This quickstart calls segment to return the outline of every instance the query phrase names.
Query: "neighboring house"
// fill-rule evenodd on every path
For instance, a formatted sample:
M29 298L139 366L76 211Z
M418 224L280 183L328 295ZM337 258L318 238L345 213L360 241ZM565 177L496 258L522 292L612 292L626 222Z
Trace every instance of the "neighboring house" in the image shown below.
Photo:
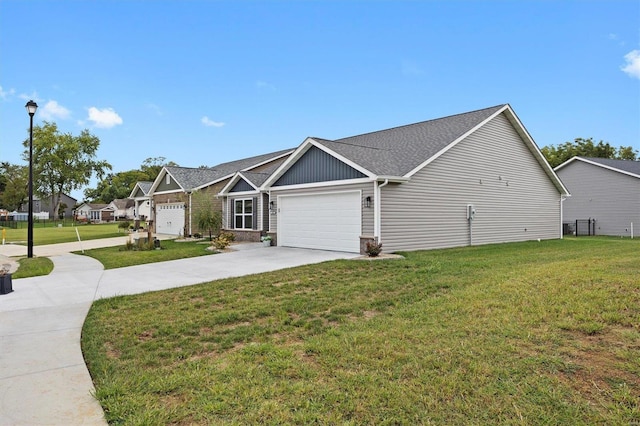
M179 236L192 235L199 231L194 223L193 213L197 208L193 201L208 202L210 207L218 211L222 211L222 201L216 196L237 171L260 172L282 163L293 150L285 150L225 163L209 168L190 168L170 166L163 167L154 182L150 190L152 197L152 215L156 233ZM197 197L193 196L195 192L200 192L203 196Z
M222 190L219 195L223 197L223 228L234 233L237 239L247 241L260 241L260 237L269 231L269 216L274 210L269 208L270 202L268 192L259 189L269 177L280 165L276 163L260 172L237 172Z
M130 220L134 219L134 209L135 203L133 199L128 198L126 199L116 199L111 202L108 206L111 211L112 209L112 220Z
M107 204L99 203L83 203L75 210L76 220L85 221L96 223L114 221L113 217L114 209Z
M592 230L597 235L630 236L633 228L635 235L640 234L640 161L620 160L597 158L574 157L554 169L572 195L564 202L563 207L563 220L574 231L576 220L595 220Z
M151 203L152 197L150 192L153 182L141 181L136 183L129 197L134 200L134 219L144 221L150 218L151 214Z
M59 217L55 215L55 206L53 201L53 197L47 197L41 198L34 196L33 201L33 210L34 214L49 213L48 219L58 219ZM64 218L72 218L77 201L76 199L66 194L62 194L60 197L60 201ZM19 212L28 212L28 202L27 202L20 206Z
M243 172L236 174L220 195L225 199L227 227L243 231L257 225L276 238L277 245L362 253L365 242L378 240L387 252L542 239L562 238L561 199L569 193L547 162L531 137L509 105L500 106L337 140L308 138L259 186L259 177Z

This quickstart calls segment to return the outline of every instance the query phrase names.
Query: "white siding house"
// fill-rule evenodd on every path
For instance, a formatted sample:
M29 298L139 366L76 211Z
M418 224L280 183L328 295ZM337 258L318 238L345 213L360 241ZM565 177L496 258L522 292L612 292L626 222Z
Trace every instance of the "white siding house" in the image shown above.
M361 252L367 241L378 240L387 252L542 239L562 238L561 200L569 194L509 105L500 106L333 141L309 137L266 181L259 190L269 194L272 207L269 232L275 236L279 245Z
M636 236L640 234L640 161L616 160L597 158L575 157L556 167L556 172L571 193L571 197L564 202L563 220L571 229L575 231L575 220L596 220L592 228L596 235L631 236L633 226Z

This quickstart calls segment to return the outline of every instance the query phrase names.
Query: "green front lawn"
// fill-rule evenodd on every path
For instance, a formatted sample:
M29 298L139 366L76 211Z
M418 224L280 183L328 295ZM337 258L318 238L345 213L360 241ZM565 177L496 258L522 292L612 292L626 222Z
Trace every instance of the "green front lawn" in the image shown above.
M52 223L45 227L41 224L34 226L33 233L34 245L43 245L77 241L76 228L80 236L81 240L88 240L115 237L124 235L122 230L118 230L118 223L98 224L89 224L74 226L65 225L67 226L57 227ZM15 229L5 228L6 234L6 243L9 244L13 243L27 245L27 228Z
M640 261L640 240L581 238L406 253L406 260L336 261L153 293L99 300L92 306L83 329L82 348L101 403L111 424L499 424L635 424L640 422Z
M206 242L178 242L171 240L163 240L161 243L161 250L147 250L139 251L125 250L125 245L112 247L85 250L83 254L94 258L101 262L105 269L111 269L142 264L167 261L200 256L210 255L216 253L206 248L211 245Z

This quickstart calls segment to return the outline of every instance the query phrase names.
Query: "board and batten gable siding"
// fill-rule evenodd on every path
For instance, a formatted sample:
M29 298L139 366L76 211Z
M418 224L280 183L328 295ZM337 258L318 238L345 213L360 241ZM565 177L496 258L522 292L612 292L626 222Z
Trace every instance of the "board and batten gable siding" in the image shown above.
M381 188L381 240L385 251L416 250L541 239L560 238L560 193L506 117L500 114L413 175L408 182L400 184L390 184ZM472 240L467 217L467 204L475 205L477 213L472 224Z
M171 177L170 178L169 184L167 184L166 179L166 175L163 177L161 182L159 182L158 186L155 190L155 192L160 192L171 191L182 190L182 189L176 181Z
M133 198L139 198L144 197L147 195L142 191L143 190L138 187L135 192L133 196Z
M243 179L241 179L228 191L232 193L235 192L255 191L255 188L251 186L248 182Z
M343 162L314 146L308 149L272 186L276 187L290 185L353 179L364 178L364 174Z
M597 235L630 236L631 223L633 222L635 235L640 234L640 178L631 176L580 161L574 161L558 170L557 174L571 193L571 197L564 201L563 222L573 222L577 219L596 218L596 227L595 231Z
M307 195L316 193L321 194L337 192L359 190L361 191L362 219L362 226L361 235L366 236L374 236L374 182L369 183L349 184L342 185L324 186L316 188L302 188L287 190L282 190L272 191L270 201L273 201L276 214L269 215L270 219L269 228L269 232L277 232L278 228L277 223L277 219L279 214L277 200L277 196L296 195ZM367 209L365 205L366 197L371 197L371 207Z

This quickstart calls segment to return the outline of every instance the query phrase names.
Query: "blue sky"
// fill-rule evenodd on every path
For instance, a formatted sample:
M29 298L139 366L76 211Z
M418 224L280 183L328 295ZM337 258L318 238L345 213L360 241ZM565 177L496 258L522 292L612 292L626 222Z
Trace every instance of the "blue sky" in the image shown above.
M506 103L510 103L539 147L588 137L640 150L640 2L635 0L533 1L203 1L86 1L0 0L0 160L21 164L22 141L28 138L29 118L23 105L32 98L40 105L34 122L56 121L61 131L76 134L86 128L102 140L98 157L111 163L115 172L138 168L147 157L163 157L186 167L210 165L297 146L308 136L340 138Z

